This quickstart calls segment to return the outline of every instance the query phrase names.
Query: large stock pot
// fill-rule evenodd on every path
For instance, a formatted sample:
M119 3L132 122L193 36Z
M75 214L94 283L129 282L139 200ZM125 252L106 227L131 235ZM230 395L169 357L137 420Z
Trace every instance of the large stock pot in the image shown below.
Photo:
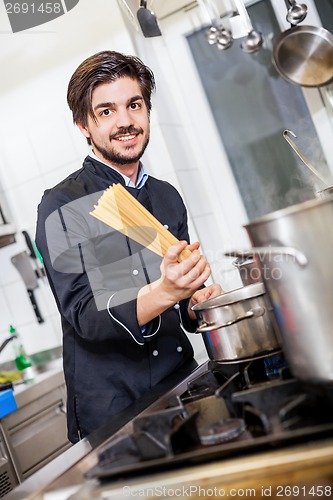
M196 314L199 325L196 333L201 333L209 358L216 361L231 361L251 358L280 349L280 344L276 337L272 322L272 307L265 291L263 283L255 283L225 293L219 296L197 304L191 308Z
M238 255L255 254L260 260L264 282L274 308L275 316L278 322L283 349L291 371L296 378L307 383L333 383L333 267L332 263L333 243L333 196L323 199L315 199L277 211L252 221L245 228L251 240L252 248L247 252L234 252Z

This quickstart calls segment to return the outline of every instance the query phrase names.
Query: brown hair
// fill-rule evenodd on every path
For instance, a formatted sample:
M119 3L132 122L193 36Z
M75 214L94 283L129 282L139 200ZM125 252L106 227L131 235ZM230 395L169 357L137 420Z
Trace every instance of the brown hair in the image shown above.
M96 119L92 108L92 94L94 89L101 84L112 82L123 77L129 77L138 81L142 92L143 98L149 113L151 109L151 95L155 88L155 82L153 73L139 58L132 56L128 56L118 52L112 51L102 51L88 58L81 63L72 76L69 82L67 94L67 101L73 115L73 120L76 125L79 121L83 126L87 126L87 118L89 114L94 120Z

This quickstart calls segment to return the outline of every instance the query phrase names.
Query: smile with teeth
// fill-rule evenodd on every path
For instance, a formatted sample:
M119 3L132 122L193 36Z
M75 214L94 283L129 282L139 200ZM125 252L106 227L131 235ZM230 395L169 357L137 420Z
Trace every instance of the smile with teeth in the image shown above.
M121 136L115 137L116 140L123 141L123 142L131 140L135 138L136 136L136 134L132 134L132 135Z

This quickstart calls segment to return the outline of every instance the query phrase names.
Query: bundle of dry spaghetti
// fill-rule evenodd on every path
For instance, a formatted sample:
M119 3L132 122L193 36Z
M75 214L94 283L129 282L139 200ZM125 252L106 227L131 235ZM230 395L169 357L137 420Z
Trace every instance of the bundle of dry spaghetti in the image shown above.
M163 257L170 246L178 242L177 238L170 232L139 202L120 184L114 184L105 190L90 214L103 222L109 226L121 232L138 243ZM188 257L192 252L186 247L179 256L178 260L181 261Z

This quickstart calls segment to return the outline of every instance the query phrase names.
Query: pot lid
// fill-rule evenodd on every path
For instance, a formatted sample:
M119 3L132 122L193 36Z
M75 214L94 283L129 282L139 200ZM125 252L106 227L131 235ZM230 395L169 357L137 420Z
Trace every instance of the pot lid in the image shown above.
M200 311L205 310L212 309L223 306L230 305L234 303L249 299L265 294L265 288L263 283L255 283L253 284L247 285L237 289L230 291L208 300L195 305L191 309L194 311Z

